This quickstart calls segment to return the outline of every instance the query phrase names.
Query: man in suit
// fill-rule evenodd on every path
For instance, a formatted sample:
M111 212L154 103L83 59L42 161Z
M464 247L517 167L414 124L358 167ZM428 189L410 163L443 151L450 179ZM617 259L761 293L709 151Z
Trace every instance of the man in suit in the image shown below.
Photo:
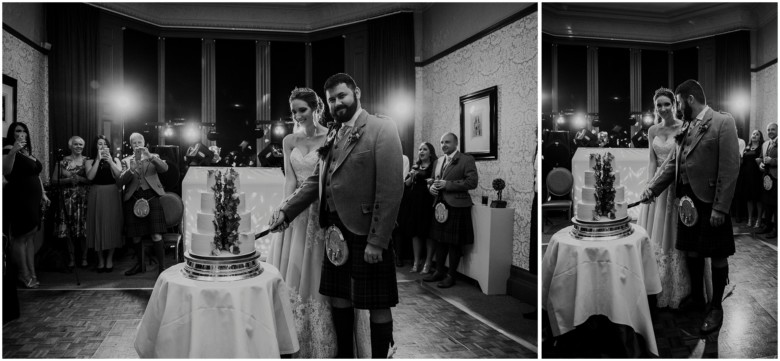
M680 133L677 137L678 145L674 161L667 162L665 167L650 181L643 195L643 201L651 200L662 192L669 185L676 184L676 193L683 205L692 205L698 217L686 206L681 207L676 248L685 252L691 283L691 296L682 302L681 307L690 306L704 307L703 275L704 257L711 257L713 297L700 330L703 335L719 328L722 323L723 311L721 303L728 278L728 257L736 252L729 209L733 197L739 170L739 157L735 122L731 114L714 111L706 105L706 99L701 85L696 80L687 80L678 86L675 92L677 100L678 114L685 122Z
M153 242L155 255L158 261L158 274L163 271L164 250L162 241L162 235L167 228L162 207L159 201L159 196L166 194L158 174L167 172L168 164L156 154L150 153L145 144L142 134L134 133L129 136L129 142L135 153L122 160L123 171L117 181L119 186L124 186L124 204L123 208L125 236L132 238L136 253L137 261L133 268L125 272L126 277L142 272L141 255L142 250L141 237L150 236ZM140 200L145 200L148 204L148 214L142 217L135 216L134 208Z
M767 234L767 238L775 238L777 235L776 231L777 195L777 123L770 123L767 127L767 135L769 140L764 142L762 146L762 158L755 159L765 176L764 185L765 187L763 200L764 204L764 228L756 233L759 234ZM771 186L767 190L766 186Z
M338 358L353 358L353 340L354 308L370 310L372 357L385 358L393 341L391 308L398 304L398 298L393 251L390 242L403 192L401 144L396 125L391 121L368 114L360 105L361 91L349 75L341 73L329 77L324 86L331 115L336 121L330 127L325 145L319 150L320 160L312 176L306 179L282 204L279 210L275 211L269 226L277 231L281 230L316 199L320 199L320 227L336 226L340 229L349 249L348 259L342 266L336 266L328 260L323 262L320 293L331 298L334 323L337 336Z
M472 200L468 191L476 188L478 184L478 175L474 158L470 155L457 151L458 139L454 133L446 133L441 137L440 144L444 155L436 159L433 165L434 178L429 187L429 191L436 199L436 203L443 202L447 210L447 219L443 222L434 217L430 230L429 237L437 242L436 257L437 269L435 273L423 279L426 283L440 281L436 287L445 288L452 287L455 283L455 277L462 254L462 246L474 243L474 236L471 215ZM446 272L444 264L449 254L449 268Z

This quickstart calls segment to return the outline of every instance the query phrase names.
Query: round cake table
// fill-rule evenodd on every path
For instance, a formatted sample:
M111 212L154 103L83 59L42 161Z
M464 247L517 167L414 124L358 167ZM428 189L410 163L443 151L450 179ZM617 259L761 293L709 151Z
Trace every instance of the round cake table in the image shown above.
M633 234L614 240L583 240L574 238L571 234L572 226L562 229L553 236L544 255L542 269L542 305L547 311L553 335L558 336L573 330L594 315L604 315L613 323L628 326L643 337L649 352L658 355L647 295L661 293L661 284L656 261L649 238L641 226L632 224Z
M199 281L186 278L181 271L185 264L179 263L162 273L156 283L138 330L135 342L135 349L141 358L280 358L280 354L290 354L297 352L299 348L288 290L278 270L268 263L262 263L264 270L259 276L244 280L228 282L217 282Z

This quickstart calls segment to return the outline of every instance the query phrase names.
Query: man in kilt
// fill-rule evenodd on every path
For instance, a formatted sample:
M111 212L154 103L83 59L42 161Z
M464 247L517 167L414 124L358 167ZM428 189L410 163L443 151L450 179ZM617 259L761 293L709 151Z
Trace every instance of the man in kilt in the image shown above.
M438 282L437 287L444 288L452 287L455 283L455 277L462 254L462 246L474 243L474 237L471 213L472 201L468 191L477 187L478 183L478 174L474 158L470 155L458 151L458 137L452 133L446 133L441 138L440 143L444 156L437 158L434 163L434 178L430 184L429 191L436 199L435 203L437 208L430 230L429 237L437 242L436 255L437 271L422 280L426 282ZM445 261L449 254L449 269L445 270ZM441 215L445 207L447 216L445 221Z
M703 88L696 80L686 80L675 89L678 116L685 122L677 137L678 147L674 158L669 161L649 183L642 199L649 202L671 184L675 184L679 205L678 234L675 247L686 253L686 260L691 282L691 294L681 302L681 308L694 307L706 310L706 315L700 331L704 335L721 327L723 317L722 300L728 279L728 257L736 252L729 209L734 193L740 165L737 136L734 118L728 113L716 112L707 106ZM711 257L713 298L706 309L703 289L704 257Z
M762 157L755 159L763 173L764 196L762 201L764 204L764 227L756 234L767 234L766 238L775 238L777 235L777 174L777 136L778 124L773 122L767 126L767 136L769 140L762 145Z
M390 308L398 304L398 294L393 249L389 247L403 192L401 145L397 129L392 121L368 114L360 105L361 91L349 75L341 73L329 77L324 86L330 111L336 122L330 125L325 145L318 150L320 159L312 176L308 178L282 204L279 210L274 211L269 227L279 232L319 197L320 203L319 212L320 226L325 229L335 225L341 232L349 250L347 261L338 267L327 259L323 262L319 293L331 297L332 311L337 338L337 358L353 358L353 340L354 308L370 310L371 353L373 358L386 358L394 341L392 335L393 326Z

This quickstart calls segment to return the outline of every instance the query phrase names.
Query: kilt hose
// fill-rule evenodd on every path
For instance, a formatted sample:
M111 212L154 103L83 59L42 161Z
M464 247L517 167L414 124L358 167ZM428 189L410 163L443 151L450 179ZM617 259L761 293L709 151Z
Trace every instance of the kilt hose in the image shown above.
M334 266L326 256L323 261L322 271L319 292L323 295L351 300L354 308L361 309L380 309L394 307L398 302L398 293L393 249L392 245L383 251L381 263L369 264L364 261L364 255L367 242L367 236L356 235L348 231L335 212L330 212L328 221L340 229L349 248L349 256L346 262L340 266Z

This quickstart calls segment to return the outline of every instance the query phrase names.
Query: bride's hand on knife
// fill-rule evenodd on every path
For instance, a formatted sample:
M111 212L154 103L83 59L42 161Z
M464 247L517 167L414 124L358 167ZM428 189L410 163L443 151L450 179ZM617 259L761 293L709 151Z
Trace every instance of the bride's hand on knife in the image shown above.
M271 229L273 233L284 231L289 225L285 220L285 213L281 210L275 210L269 222L269 229Z
M654 193L650 190L648 189L646 190L645 190L642 196L641 201L644 204L648 204L653 202L655 197L653 194Z

